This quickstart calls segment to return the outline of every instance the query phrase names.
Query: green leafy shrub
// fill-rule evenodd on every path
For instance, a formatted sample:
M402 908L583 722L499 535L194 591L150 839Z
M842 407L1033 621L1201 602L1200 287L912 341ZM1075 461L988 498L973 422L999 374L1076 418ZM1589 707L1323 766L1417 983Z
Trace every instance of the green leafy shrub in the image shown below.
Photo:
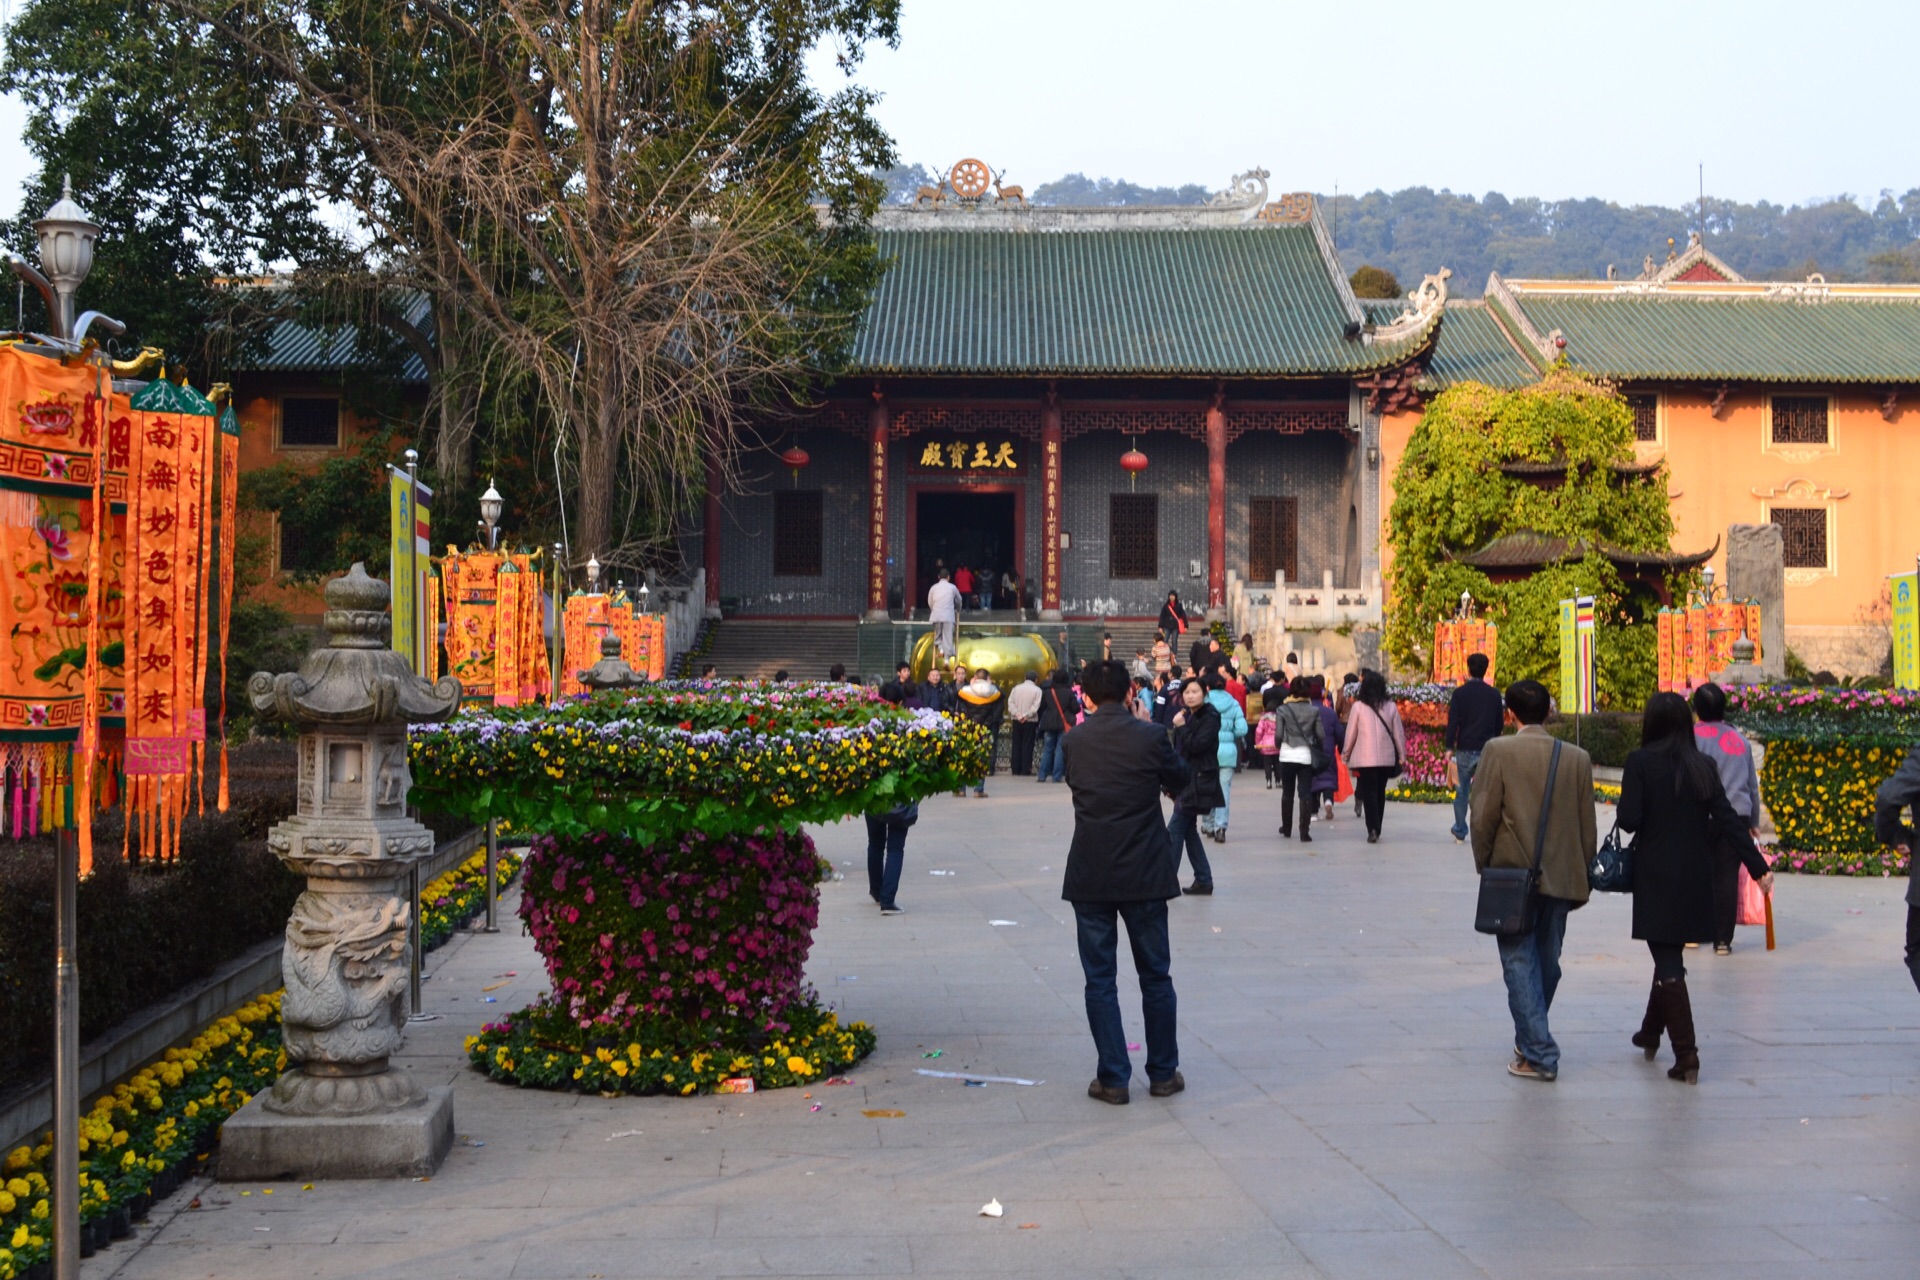
M1595 765L1617 768L1623 767L1628 753L1639 748L1642 718L1638 713L1619 712L1615 713L1603 712L1579 717L1577 731L1579 745L1590 754ZM1574 717L1557 714L1549 718L1547 729L1550 734L1569 743L1576 742L1576 726Z
M1614 390L1563 369L1534 386L1507 392L1472 382L1453 386L1430 403L1396 472L1388 538L1394 554L1385 648L1398 668L1426 670L1435 623L1452 614L1463 591L1469 591L1500 627L1498 673L1502 684L1525 677L1559 689L1559 600L1589 594L1596 600L1596 694L1602 708L1637 709L1654 690L1656 679L1655 593L1625 583L1599 549L1600 543L1642 553L1668 553L1673 530L1664 470L1640 477L1616 470L1633 459L1631 412ZM1495 584L1485 573L1453 558L1482 548L1500 537L1523 532L1563 540L1569 556L1521 580ZM1565 465L1564 479L1544 486L1500 470L1509 462Z

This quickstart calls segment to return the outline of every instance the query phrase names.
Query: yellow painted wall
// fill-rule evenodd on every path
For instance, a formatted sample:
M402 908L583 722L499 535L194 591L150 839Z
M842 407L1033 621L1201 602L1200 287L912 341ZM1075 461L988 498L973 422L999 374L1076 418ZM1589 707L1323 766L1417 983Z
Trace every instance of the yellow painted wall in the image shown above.
M1788 642L1815 667L1858 668L1878 659L1848 662L1841 633L1857 633L1877 600L1887 573L1912 570L1920 538L1920 402L1884 420L1878 395L1844 392L1831 397L1828 446L1775 446L1768 439L1765 394L1753 391L1729 396L1719 418L1711 413L1712 391L1685 389L1661 393L1661 443L1638 446L1644 457L1663 457L1669 465L1676 550L1701 551L1721 538L1723 546L1712 561L1723 583L1726 577L1725 531L1731 523L1765 523L1770 505L1830 507L1831 571L1789 569L1787 591ZM1383 420L1381 427L1382 566L1390 561L1385 522L1393 497L1393 479L1419 415L1406 412Z

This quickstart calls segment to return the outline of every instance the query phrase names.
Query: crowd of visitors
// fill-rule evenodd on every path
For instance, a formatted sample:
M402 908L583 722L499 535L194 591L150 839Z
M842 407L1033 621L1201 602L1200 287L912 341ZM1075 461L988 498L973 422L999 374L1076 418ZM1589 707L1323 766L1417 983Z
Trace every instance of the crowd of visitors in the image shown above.
M1229 650L1211 633L1188 639L1184 668L1178 646L1193 626L1176 593L1169 592L1153 644L1115 662L1108 640L1099 659L1026 672L1004 693L988 671L937 663L920 682L905 662L879 693L886 701L967 717L994 737L1009 728L1011 774L1069 786L1075 819L1062 896L1073 904L1098 1067L1089 1096L1117 1105L1128 1102L1130 1075L1116 992L1118 931L1125 924L1142 992L1150 1092L1157 1098L1181 1091L1166 905L1172 898L1216 892L1207 841L1226 843L1234 774L1254 766L1281 795L1280 838L1310 843L1315 820L1328 821L1350 794L1370 845L1382 839L1386 792L1407 762L1406 730L1383 673L1365 668L1330 687L1324 677L1303 675L1295 653L1269 671L1245 635ZM1755 750L1725 719L1728 698L1716 684L1649 699L1638 748L1625 761L1614 832L1603 851L1598 837L1588 753L1546 733L1552 696L1532 679L1495 688L1486 655L1474 654L1451 697L1443 740L1454 790L1452 835L1470 846L1482 879L1481 930L1495 935L1515 1035L1508 1073L1544 1083L1558 1079L1562 1054L1549 1026L1569 914L1589 900L1595 867L1624 862L1631 878L1598 886L1632 893L1632 937L1647 944L1653 972L1644 1018L1629 1040L1650 1060L1669 1042L1674 1080L1695 1083L1701 1068L1684 952L1695 945L1730 953L1739 899L1750 884L1769 894L1774 878L1757 844L1761 818ZM870 892L883 914L894 914L906 839L917 804L867 815ZM1920 802L1920 747L1877 795L1876 829L1882 841L1910 855L1916 836L1901 814ZM1909 887L1906 963L1920 988L1920 893ZM1487 907L1517 875L1525 890L1504 915ZM987 796L984 775L955 794Z

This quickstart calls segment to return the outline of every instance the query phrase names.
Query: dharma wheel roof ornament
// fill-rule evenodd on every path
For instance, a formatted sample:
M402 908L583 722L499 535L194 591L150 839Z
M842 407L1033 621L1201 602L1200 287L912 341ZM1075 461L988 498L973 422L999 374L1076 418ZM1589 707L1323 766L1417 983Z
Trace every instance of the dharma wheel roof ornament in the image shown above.
M347 575L327 583L324 593L328 608L323 622L330 635L329 645L308 654L297 673L255 673L248 682L249 699L256 713L300 727L384 723L430 723L448 719L458 707L462 689L457 677L447 676L432 684L415 675L406 658L389 647L389 588L385 582L367 576L364 563L355 563Z

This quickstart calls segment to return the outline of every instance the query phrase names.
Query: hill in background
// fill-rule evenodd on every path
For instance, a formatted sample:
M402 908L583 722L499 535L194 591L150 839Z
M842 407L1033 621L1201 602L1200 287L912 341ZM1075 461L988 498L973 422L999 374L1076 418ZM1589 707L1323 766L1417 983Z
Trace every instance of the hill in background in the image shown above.
M1670 237L1681 250L1700 219L1699 207L1626 206L1596 198L1554 200L1489 193L1481 197L1418 187L1321 200L1346 269L1368 264L1384 268L1409 286L1442 266L1452 267L1455 294L1477 296L1490 271L1522 278L1604 278L1610 263L1624 280L1639 275L1645 258L1664 261ZM1799 280L1816 271L1833 281L1920 282L1920 187L1898 196L1884 190L1869 208L1846 196L1794 206L1706 200L1707 246L1738 272L1755 280ZM1205 186L1155 187L1076 173L1029 189L1027 199L1037 205L1202 204L1210 192ZM933 185L937 176L922 165L909 165L887 172L890 202L909 203L919 185Z

